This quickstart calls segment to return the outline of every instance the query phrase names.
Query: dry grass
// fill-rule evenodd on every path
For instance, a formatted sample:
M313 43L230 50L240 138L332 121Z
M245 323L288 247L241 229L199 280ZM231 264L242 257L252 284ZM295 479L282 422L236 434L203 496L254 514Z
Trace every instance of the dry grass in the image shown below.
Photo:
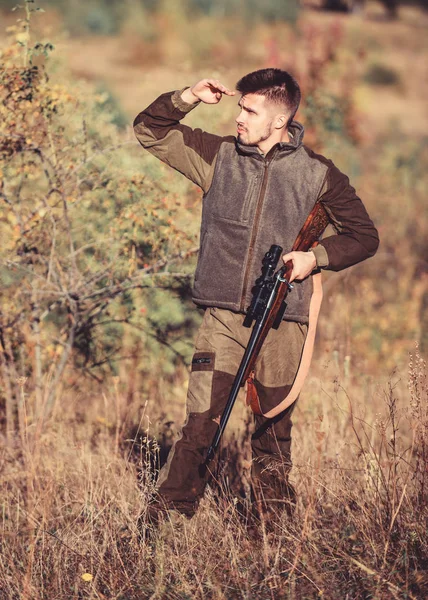
M408 390L400 390L392 380L383 392L383 406L366 390L353 386L352 392L358 399L351 398L339 382L326 379L320 394L320 380L312 379L297 419L293 477L298 490L298 504L293 518L279 513L274 523L260 522L249 531L237 508L248 479L244 460L247 456L248 436L241 434L226 445L227 468L224 464L192 521L171 517L158 531L149 529L141 536L136 525L139 513L144 512L153 484L153 463L155 456L145 441L152 434L148 414L156 421L154 402L143 410L139 430L129 433L119 410L122 392L117 389L102 398L95 396L78 423L75 398L40 431L28 416L21 421L21 437L14 447L1 446L2 490L0 597L5 599L136 598L249 598L422 598L427 590L427 478L428 426L426 365L416 352L410 363Z

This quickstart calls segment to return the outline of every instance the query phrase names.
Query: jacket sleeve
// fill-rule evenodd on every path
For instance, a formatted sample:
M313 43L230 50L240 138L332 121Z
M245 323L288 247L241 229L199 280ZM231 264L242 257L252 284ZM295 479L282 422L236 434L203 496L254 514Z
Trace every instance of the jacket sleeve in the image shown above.
M152 154L184 175L199 186L206 192L211 184L217 153L224 138L205 132L200 129L193 129L180 123L187 113L191 111L198 104L188 104L181 99L182 90L163 94L137 116L134 121L134 132L140 144Z
M330 160L330 164L322 190L320 200L323 204L338 235L334 235L324 238L314 250L318 267L335 271L339 271L362 261L374 255L378 249L379 241L378 232L368 214L363 203L356 193L355 189L350 185L348 177L339 171Z

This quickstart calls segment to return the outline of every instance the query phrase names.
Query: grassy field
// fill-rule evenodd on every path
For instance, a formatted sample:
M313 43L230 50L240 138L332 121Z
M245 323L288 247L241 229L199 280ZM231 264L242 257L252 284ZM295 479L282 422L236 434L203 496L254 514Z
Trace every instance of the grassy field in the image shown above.
M427 14L415 7L401 7L397 21L386 21L382 5L369 1L361 15L325 13L313 6L301 10L296 23L249 23L236 17L200 16L189 19L166 3L156 14L143 14L135 2L129 2L120 30L110 34L64 33L63 17L52 10L31 17L31 33L15 21L17 13L3 12L0 153L1 310L0 315L0 483L2 491L0 547L0 600L167 599L420 599L428 595L427 499L428 417L428 286L426 199L428 160ZM367 263L324 277L325 294L313 364L294 415L292 480L299 497L294 515L278 514L274 524L261 520L250 528L237 508L248 503L251 417L241 403L236 407L218 472L196 516L190 521L171 516L158 530L141 534L136 521L146 509L157 471L182 423L192 342L201 315L190 303L189 288L199 227L200 193L195 187L142 153L131 132L132 118L157 95L213 75L232 87L243 73L269 65L290 69L302 83L305 99L298 117L305 125L308 144L332 158L350 176L380 231L380 252ZM216 107L201 106L188 117L189 124L222 134L233 132L237 101L226 99ZM40 52L30 50L39 40Z

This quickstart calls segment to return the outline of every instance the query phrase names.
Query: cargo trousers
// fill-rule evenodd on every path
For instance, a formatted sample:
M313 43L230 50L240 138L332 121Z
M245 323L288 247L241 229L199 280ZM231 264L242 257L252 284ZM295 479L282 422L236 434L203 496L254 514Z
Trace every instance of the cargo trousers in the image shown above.
M177 510L189 517L194 514L209 480L209 474L201 468L218 426L218 419L224 409L232 385L252 330L243 326L244 315L217 308L207 308L195 342L195 351L192 362L187 398L185 423L175 443L171 449L166 463L160 472L157 484L159 500L164 508ZM277 503L293 501L294 490L287 480L291 465L291 417L296 401L290 407L272 419L255 415L255 425L251 440L252 454L251 476L253 489L267 502ZM283 321L277 330L270 330L258 357L255 368L255 384L263 413L267 412L284 399L291 387L298 369L307 331L306 325L290 321Z

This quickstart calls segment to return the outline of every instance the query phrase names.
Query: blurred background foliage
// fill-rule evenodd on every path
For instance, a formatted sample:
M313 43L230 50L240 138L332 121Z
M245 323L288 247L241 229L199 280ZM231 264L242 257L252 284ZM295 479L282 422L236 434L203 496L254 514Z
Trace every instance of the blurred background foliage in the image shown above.
M295 22L298 14L299 4L297 0L266 0L262 3L252 0L182 0L126 0L119 2L112 0L46 0L41 3L48 8L57 10L63 16L66 27L74 34L91 33L103 35L117 34L128 19L137 17L148 20L157 13L167 13L186 20L203 16L214 18L230 17L237 16L247 24L263 21L267 22L284 21ZM18 4L13 0L0 0L0 8L11 9ZM149 37L153 34L147 31Z
M74 35L89 33L101 35L117 35L125 25L136 20L145 23L141 31L149 38L153 38L154 33L149 24L156 14L168 14L179 20L193 20L204 16L212 19L237 17L248 26L264 23L287 22L296 23L300 11L305 4L296 0L265 0L261 2L253 0L124 0L118 3L114 0L42 0L42 5L60 13L67 29ZM317 5L327 10L349 12L361 12L365 4L365 0L321 0ZM382 0L389 16L396 18L398 5L418 5L427 8L427 0ZM0 0L0 9L7 10L13 9L18 3L14 0Z

